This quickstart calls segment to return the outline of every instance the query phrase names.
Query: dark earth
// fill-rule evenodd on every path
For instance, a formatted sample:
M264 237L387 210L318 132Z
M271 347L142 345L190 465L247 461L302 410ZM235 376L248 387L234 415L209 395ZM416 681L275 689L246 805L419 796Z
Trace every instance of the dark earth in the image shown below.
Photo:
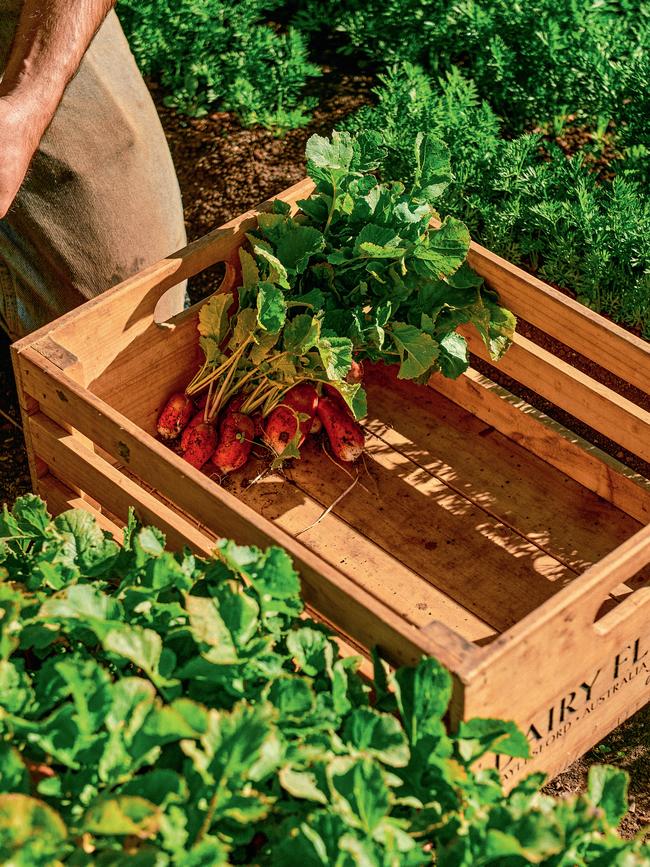
M155 84L151 88L159 109L177 170L185 205L185 215L189 240L195 239L304 177L304 149L306 141L312 133L327 134L346 115L371 99L372 78L326 68L319 85L320 105L308 127L287 132L281 139L262 128L244 129L233 115L219 112L199 119L187 118L164 106ZM606 762L625 769L630 773L630 809L622 824L622 832L629 837L650 824L650 706L645 707L592 750L546 786L545 791L556 796L567 797L584 790L587 772L592 764ZM18 496L31 490L6 336L0 332L0 480L0 502L11 503ZM499 381L544 411L649 478L650 468L569 416L503 377L497 377ZM632 400L643 401L638 392L562 345L545 339L543 345ZM215 287L215 277L208 274L192 282L190 293L194 302ZM531 326L521 322L520 330L532 339L536 336ZM497 379L491 368L490 377Z

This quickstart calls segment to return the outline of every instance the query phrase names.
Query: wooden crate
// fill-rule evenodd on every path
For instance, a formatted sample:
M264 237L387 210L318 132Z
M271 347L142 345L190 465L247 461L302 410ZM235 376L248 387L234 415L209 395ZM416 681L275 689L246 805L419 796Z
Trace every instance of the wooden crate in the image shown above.
M156 418L169 393L185 386L197 364L196 307L163 324L156 324L155 304L172 285L236 254L244 232L256 224L251 211L13 346L34 486L55 513L72 505L87 508L114 532L133 504L142 519L164 529L171 545L209 552L216 536L232 537L242 543L283 545L301 570L306 604L357 648L376 646L393 663L412 663L425 653L439 658L454 674L451 723L477 715L513 719L529 733L533 759L507 763L500 769L508 785L532 769L558 772L646 702L650 692L650 483L472 369L456 382L435 375L428 388L397 381L391 369L377 367L368 374L367 456L356 486L319 523L313 524L350 484L350 478L313 443L285 476L268 473L251 486L257 467L249 468L223 486L191 467L153 437ZM475 244L469 261L517 315L645 392L650 379L650 346ZM650 413L519 335L500 369L646 461L650 461ZM290 204L311 193L307 180L279 196Z

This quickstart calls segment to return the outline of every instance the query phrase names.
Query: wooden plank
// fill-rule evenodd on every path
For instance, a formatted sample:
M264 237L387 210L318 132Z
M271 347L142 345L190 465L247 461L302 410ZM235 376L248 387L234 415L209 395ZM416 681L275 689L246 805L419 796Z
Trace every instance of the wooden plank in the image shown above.
M82 509L88 512L97 522L101 529L109 533L121 544L123 540L123 530L111 521L87 501L78 496L74 491L52 474L48 474L39 479L37 492L47 504L49 513L56 516L70 509Z
M406 566L499 632L504 631L574 577L572 571L431 475L376 437L368 436L366 440L366 463L368 474L359 480L366 483L366 491L358 484L332 510L357 531L390 552ZM313 441L303 446L300 459L288 472L289 478L326 509L349 487L350 479L325 459L319 445Z
M212 541L168 507L90 450L80 445L76 437L68 433L45 415L40 413L30 418L30 430L36 453L42 456L55 474L67 483L86 486L101 503L106 504L115 515L123 521L127 520L130 506L134 508L140 521L156 526L165 533L171 547L177 550L188 544L197 553L203 556L210 556L214 546Z
M491 426L468 410L474 410L473 404L453 404L434 388L440 380L440 390L459 391L464 378L454 381L435 376L428 391L414 383L397 380L395 370L378 365L367 367L365 382L368 395L369 414L365 424L374 434L431 474L577 573L583 571L639 529L639 523L528 451L529 442L546 437L546 427L499 397L493 397L499 408L502 404L528 425L526 439L520 438L521 445L508 439ZM646 483L648 500L650 506L650 483ZM475 380L465 377L470 384Z
M434 620L442 621L468 640L484 642L495 635L495 629L400 562L398 548L387 551L332 512L323 517L324 506L319 501L279 473L268 473L251 486L247 479L256 477L258 470L263 471L266 465L253 463L229 482L229 489L243 502L293 536L299 535L300 540L324 560L343 572L410 623L419 628L425 628ZM349 480L340 475L332 480L339 494L349 484ZM327 472L327 467L321 466L318 471Z
M646 393L650 379L650 344L615 324L547 284L472 241L468 258L469 264L498 292L501 303L517 315Z
M498 364L491 361L483 343L474 330L463 327L462 332L468 340L471 351L490 364L547 399L646 461L650 461L650 413L588 376L521 335L515 334L512 346Z
M512 718L528 732L534 755L532 761L510 768L518 776L538 768L559 769L563 763L582 753L615 724L622 721L650 698L650 586L638 589L602 618L596 620L603 593L626 581L650 562L650 526L646 526L578 578L560 594L543 605L486 648L474 671L469 674L465 712L469 717L489 706L491 716Z
M429 382L430 387L473 414L527 450L643 524L650 522L650 482L601 450L512 394L472 368L455 381L436 375Z
M147 432L154 433L157 419L170 395L176 391L183 391L202 361L196 330L197 314L195 307L184 313L174 329L169 331L162 337L158 328L152 326L132 341L114 362L105 369L89 386L94 394Z
M33 350L26 348L19 355L27 392L38 400L44 412L64 403L81 431L113 456L119 456L139 477L158 488L164 496L172 496L177 505L219 535L258 545L278 544L289 552L302 576L305 601L328 619L334 620L363 646L378 645L388 659L404 664L418 660L423 653L435 656L445 665L457 673L460 682L470 659L481 650L441 623L436 637L423 635L340 572L318 558L305 546L264 519L189 466L180 458L63 374Z

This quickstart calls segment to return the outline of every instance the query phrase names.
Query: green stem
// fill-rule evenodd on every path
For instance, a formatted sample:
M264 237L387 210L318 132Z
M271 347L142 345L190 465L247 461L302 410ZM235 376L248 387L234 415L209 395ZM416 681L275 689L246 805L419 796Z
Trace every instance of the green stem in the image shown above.
M236 365L236 363L252 340L251 334L230 357L217 368L212 371L207 377L202 378L198 374L185 391L189 396L201 390L211 382L223 375L228 368L232 365Z
M261 381L255 388L248 396L242 406L241 411L244 413L249 413L251 405L253 404L259 395L260 391L263 391L267 385L267 381Z
M327 220L323 230L323 235L326 235L330 226L333 217L334 211L337 195L336 183L332 180L332 202L328 214Z
M216 417L219 411L225 393L237 369L237 364L231 366L229 371L222 381L221 386L212 404L206 404L206 415L209 421L213 421Z

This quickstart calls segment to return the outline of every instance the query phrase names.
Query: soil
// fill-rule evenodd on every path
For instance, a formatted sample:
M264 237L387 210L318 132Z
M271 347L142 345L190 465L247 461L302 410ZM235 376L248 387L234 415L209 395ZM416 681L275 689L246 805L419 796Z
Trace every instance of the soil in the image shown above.
M231 114L217 113L198 119L187 118L164 106L157 87L151 86L172 151L184 199L188 235L191 241L304 177L304 145L312 133L326 134L347 114L370 100L371 76L326 69L319 83L321 103L310 124L302 129L290 131L281 139L264 129L244 129ZM623 834L631 835L650 823L650 706L647 706L545 787L548 792L565 798L583 791L589 766L605 761L630 771L630 811L623 821ZM31 490L7 341L0 331L0 502L11 502L18 496ZM565 414L519 387L517 393L580 434L641 472L650 475L650 468ZM521 330L532 339L538 338L544 346L631 399L648 400L633 389L560 344L539 335L524 322ZM191 283L190 293L194 302L218 285L217 272L206 273ZM486 373L508 387L511 383L490 369Z

